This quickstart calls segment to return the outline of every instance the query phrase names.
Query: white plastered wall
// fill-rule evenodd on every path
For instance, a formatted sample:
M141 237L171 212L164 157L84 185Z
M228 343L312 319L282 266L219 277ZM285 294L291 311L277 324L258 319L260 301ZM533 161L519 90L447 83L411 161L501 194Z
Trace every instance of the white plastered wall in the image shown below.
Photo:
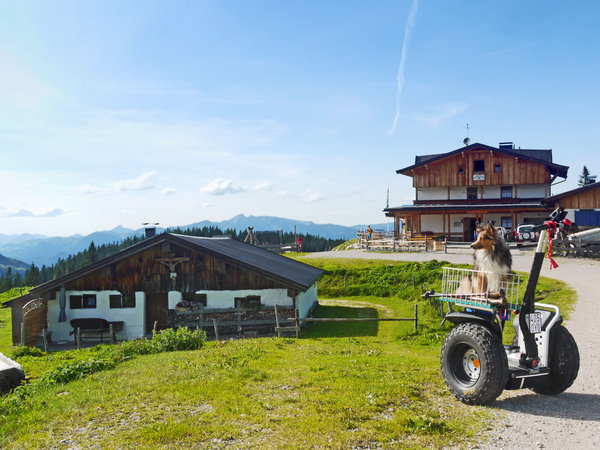
M448 188L444 187L443 188L437 187L432 188L418 188L417 190L418 200L444 200L448 198Z
M430 231L436 233L443 233L443 215L421 215L421 230L422 232L426 231Z
M73 336L68 334L73 330L70 324L70 320L80 318L100 318L109 321L123 321L124 325L123 330L115 333L118 340L130 339L134 339L145 335L145 312L146 300L144 292L136 292L135 295L136 304L135 308L110 308L109 295L120 295L119 291L66 291L66 322L58 322L60 309L59 302L59 291L56 292L56 296L48 302L48 330L52 332L52 340L57 342L61 341L72 340ZM70 309L69 300L69 295L82 295L85 294L96 294L96 308L74 309Z
M544 184L534 184L530 185L517 185L517 194L518 198L542 198L546 197L546 188Z
M317 295L317 283L314 283L306 292L302 292L296 296L296 304L299 311L299 318L305 318L313 306L318 300Z
M283 307L290 307L294 305L294 299L288 296L288 289L264 289L262 290L223 290L219 291L209 290L203 290L195 292L198 294L206 294L207 298L206 310L215 309L235 308L235 297L261 296L261 305L272 307L276 304ZM299 314L301 318L305 317L308 312L317 300L317 284L315 283L307 291L299 293L296 297L296 306L299 310ZM171 291L168 295L168 309L175 309L177 304L182 300L182 293L175 291Z
M462 186L460 187L451 187L450 190L450 199L453 200L462 200L466 199L467 192L466 187Z

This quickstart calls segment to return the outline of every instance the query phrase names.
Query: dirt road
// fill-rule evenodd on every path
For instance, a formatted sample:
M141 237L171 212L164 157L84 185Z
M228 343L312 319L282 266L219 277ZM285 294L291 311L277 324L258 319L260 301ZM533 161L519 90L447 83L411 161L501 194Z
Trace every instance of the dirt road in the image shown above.
M577 301L575 309L566 325L575 338L580 351L581 363L578 377L572 387L558 396L540 396L528 390L506 391L489 407L497 411L497 419L480 442L474 443L473 448L488 448L525 449L536 448L559 449L583 449L600 448L600 262L580 259L556 258L559 267L550 271L548 261L544 263L541 275L565 281L577 291ZM368 252L359 250L315 253L306 257L355 258L422 261L434 259L456 263L472 263L472 252L468 250L454 249L449 253L438 252L422 253L397 253L389 254ZM534 252L513 250L513 270L529 272Z

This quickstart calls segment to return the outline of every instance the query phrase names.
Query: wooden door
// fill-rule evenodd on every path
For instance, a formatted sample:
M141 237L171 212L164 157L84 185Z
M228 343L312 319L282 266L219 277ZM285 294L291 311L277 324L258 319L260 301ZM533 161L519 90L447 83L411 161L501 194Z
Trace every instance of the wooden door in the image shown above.
M155 321L158 322L158 329L165 329L168 325L167 317L168 303L168 294L164 293L156 293L152 294L147 294L146 299L146 329L147 333L151 333L153 329Z
M467 217L463 219L463 238L464 242L471 242L475 240L474 233L475 235L476 225L476 219L474 218L469 218Z

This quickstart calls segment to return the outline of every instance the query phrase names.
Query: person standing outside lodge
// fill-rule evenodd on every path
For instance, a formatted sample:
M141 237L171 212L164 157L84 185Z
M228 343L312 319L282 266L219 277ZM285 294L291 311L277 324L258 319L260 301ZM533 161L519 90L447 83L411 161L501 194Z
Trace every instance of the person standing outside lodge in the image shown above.
M373 231L370 225L368 225L367 231L368 235L368 239L370 240L372 239L372 235Z

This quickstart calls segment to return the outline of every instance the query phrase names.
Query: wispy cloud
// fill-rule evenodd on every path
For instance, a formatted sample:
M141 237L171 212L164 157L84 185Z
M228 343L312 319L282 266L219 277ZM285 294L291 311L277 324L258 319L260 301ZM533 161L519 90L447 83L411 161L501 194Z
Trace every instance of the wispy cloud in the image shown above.
M11 217L15 218L20 217L56 217L64 214L66 211L60 208L55 208L48 210L33 210L21 208L16 210L8 210L0 209L0 216L5 217Z
M430 108L425 113L409 115L405 117L417 121L429 126L433 127L437 126L444 121L449 119L457 115L467 109L468 105L463 103L452 103L448 104L445 104Z
M274 187L273 183L269 182L264 182L257 184L250 189L253 191L259 192L262 191L271 191Z
M321 194L313 191L313 190L309 188L307 189L306 189L302 195L303 200L308 203L314 203L324 199L325 197Z
M76 191L82 194L87 194L91 195L96 194L112 194L122 192L147 190L155 188L155 181L157 173L154 171L150 171L139 175L137 178L121 180L104 187L100 187L91 185L82 185L77 188ZM162 195L166 195L164 189ZM169 190L174 188L165 188Z
M228 179L218 178L213 180L200 190L202 192L210 195L217 196L242 192L244 191L244 189L233 184L232 180Z
M396 130L397 124L400 117L400 100L403 88L404 80L404 72L406 60L408 52L408 43L415 24L418 7L418 0L413 0L412 6L407 19L402 49L401 59L397 76L396 111L392 127L387 134L392 135Z
M177 192L175 188L171 187L165 187L161 192L161 193L163 196L172 195L176 193Z

